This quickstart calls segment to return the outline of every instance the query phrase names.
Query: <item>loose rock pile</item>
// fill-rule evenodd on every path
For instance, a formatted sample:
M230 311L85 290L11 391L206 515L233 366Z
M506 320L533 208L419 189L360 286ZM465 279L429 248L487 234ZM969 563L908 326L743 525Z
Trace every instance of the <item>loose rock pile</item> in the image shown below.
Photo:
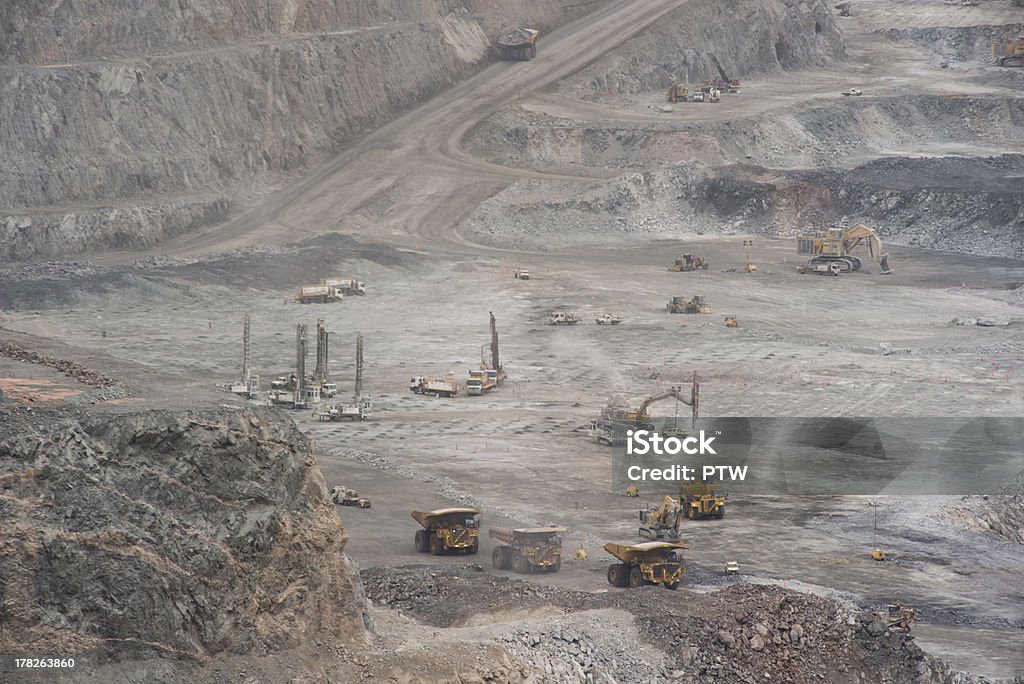
M515 667L526 668L515 681L567 683L616 682L687 682L691 683L734 682L859 682L863 681L968 683L986 680L956 673L920 650L908 635L890 628L849 603L766 585L735 584L712 594L664 591L653 587L590 594L490 576L477 566L434 568L408 566L399 568L379 567L361 572L368 598L437 627L463 626L476 614L492 614L508 622L508 633L498 638ZM480 681L501 681L493 668L477 670ZM534 616L543 610L543 628ZM633 620L617 618L624 610Z
M25 348L13 342L0 340L0 355L24 362L51 367L85 384L101 388L108 388L118 386L118 381L111 377L72 361L45 355Z
M953 507L948 514L953 522L974 531L989 532L1009 541L1024 544L1024 496L1015 495L1013 496L965 496L959 505Z

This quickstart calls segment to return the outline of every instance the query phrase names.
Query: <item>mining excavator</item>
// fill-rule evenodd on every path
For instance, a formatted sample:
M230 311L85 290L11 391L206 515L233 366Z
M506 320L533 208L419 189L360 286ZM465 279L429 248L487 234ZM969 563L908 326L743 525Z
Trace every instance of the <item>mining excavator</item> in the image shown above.
M878 265L880 274L885 275L893 272L888 263L888 254L882 252L882 244L876 232L862 223L852 228L830 228L824 232L816 235L803 235L797 237L798 254L810 256L804 268L805 272L813 272L821 266L830 267L831 264L837 264L841 272L849 272L859 270L863 264L862 259L851 252L862 242L866 242L871 260Z
M639 512L640 525L638 533L641 538L652 540L667 539L673 541L678 541L681 516L681 510L678 500L666 494L661 505L657 507L649 507Z
M992 43L992 57L1000 66L1009 67L1024 67L1024 34L1020 34L1014 43Z
M649 411L650 406L665 399L674 398L685 405L691 407L692 422L694 426L699 415L700 391L700 383L698 375L694 371L688 396L683 387L673 387L648 397L635 409L610 401L592 426L592 434L598 443L613 445L625 443L627 430L648 429L654 428Z

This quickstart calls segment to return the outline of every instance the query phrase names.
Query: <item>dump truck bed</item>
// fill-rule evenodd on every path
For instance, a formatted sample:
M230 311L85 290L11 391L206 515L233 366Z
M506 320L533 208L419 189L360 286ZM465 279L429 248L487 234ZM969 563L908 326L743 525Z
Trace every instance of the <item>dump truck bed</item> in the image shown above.
M489 528L488 533L489 537L505 544L512 544L516 538L522 539L531 537L546 538L553 535L561 534L567 531L565 528L552 528Z
M510 47L534 44L539 31L534 29L522 28L518 28L503 35L498 39L497 44L501 47Z
M654 541L632 545L626 545L611 543L606 543L603 548L609 553L624 562L628 562L634 559L645 556L653 552L665 550L682 549L688 549L686 545L676 543L660 542Z
M430 511L412 511L411 516L425 528L429 528L431 524L445 520L458 521L466 517L479 515L481 510L473 508L449 508Z

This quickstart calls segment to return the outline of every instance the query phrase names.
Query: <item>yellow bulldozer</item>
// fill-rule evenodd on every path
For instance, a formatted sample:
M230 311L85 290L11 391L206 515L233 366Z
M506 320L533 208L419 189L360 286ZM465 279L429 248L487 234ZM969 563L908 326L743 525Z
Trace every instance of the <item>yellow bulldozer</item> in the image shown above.
M668 302L666 308L669 313L676 314L709 314L713 313L713 309L707 303L704 297L700 295L694 295L689 301L685 297L675 296Z
M666 100L671 103L686 102L689 100L689 89L673 78L672 83L666 92Z
M685 272L701 270L707 270L709 266L705 258L701 256L696 256L684 253L669 267L669 271L678 272Z
M898 600L895 604L888 604L885 609L875 609L873 612L873 619L892 629L906 633L910 633L914 624L916 623L916 610L912 607L902 605Z
M1024 34L1020 34L1017 38L1015 42L1007 42L1001 43L995 41L992 45L992 54L993 60L1001 66L1008 67L1024 67Z
M893 272L888 263L888 254L882 252L882 244L876 232L865 225L859 224L851 228L834 227L814 235L802 235L797 237L798 254L810 257L804 268L806 272L814 272L823 267L833 269L833 264L838 267L839 272L848 272L860 270L863 265L863 260L852 252L864 241L867 245L871 261L877 264L881 275L887 275Z

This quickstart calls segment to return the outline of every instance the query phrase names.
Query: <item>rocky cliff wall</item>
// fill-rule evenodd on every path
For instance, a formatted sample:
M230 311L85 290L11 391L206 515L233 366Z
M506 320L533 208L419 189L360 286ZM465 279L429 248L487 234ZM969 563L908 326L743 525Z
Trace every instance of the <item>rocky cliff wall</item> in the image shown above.
M362 132L375 127L470 74L490 60L492 40L510 25L529 24L548 29L603 3L599 0L500 2L496 0L451 0L428 2L326 0L250 2L201 0L139 4L128 0L85 0L53 7L41 1L0 5L0 151L7 163L0 165L0 260L65 255L103 248L142 246L225 218L242 200L287 173L308 167Z
M155 658L199 664L221 655L260 655L320 639L361 640L364 630L364 601L358 578L343 552L347 538L329 499L310 444L290 422L268 410L152 411L117 415L26 409L8 403L0 406L0 652L78 656L83 665Z
M673 77L685 82L698 83L709 77L735 78L753 74L823 65L845 58L845 45L828 3L818 0L692 0L667 14L651 29L630 40L561 84L561 91L578 96L596 95L608 92L629 93L664 89L670 85Z

